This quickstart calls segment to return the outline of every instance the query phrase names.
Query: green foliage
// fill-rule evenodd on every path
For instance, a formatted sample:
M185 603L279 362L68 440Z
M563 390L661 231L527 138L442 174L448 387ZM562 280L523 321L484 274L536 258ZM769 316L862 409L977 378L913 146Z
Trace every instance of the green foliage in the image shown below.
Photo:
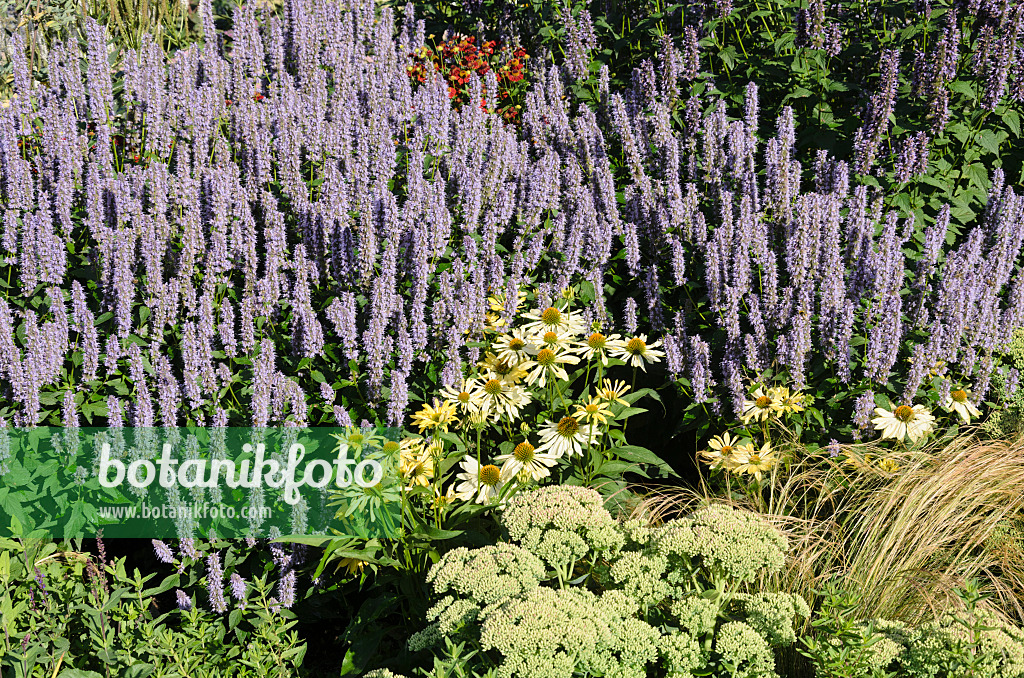
M1001 358L1005 370L994 374L993 383L996 394L991 400L1000 404L1000 408L982 425L982 429L993 438L998 438L1012 436L1024 430L1024 389L1017 388L1017 378L1011 378L1009 370L1016 370L1018 376L1024 372L1024 329L1017 329L1014 333L1007 350Z
M963 676L982 678L1018 678L1024 675L1024 631L1006 623L979 605L984 599L979 592L977 582L972 580L962 589L956 589L963 609L947 612L917 628L882 619L858 623L851 615L858 605L857 595L832 583L826 590L821 614L812 624L816 634L801 639L802 653L811 659L820 678L840 678L866 676L873 678L951 678Z
M305 650L294 630L294 615L274 612L266 603L273 586L264 579L252 580L246 607L221 616L203 610L196 604L188 611L173 609L173 589L188 586L192 574L175 573L154 584L155 574L142 575L137 568L128 574L123 557L105 564L86 554L46 541L0 539L0 612L4 634L0 670L5 678L46 677L86 678L133 677L284 677L297 675Z

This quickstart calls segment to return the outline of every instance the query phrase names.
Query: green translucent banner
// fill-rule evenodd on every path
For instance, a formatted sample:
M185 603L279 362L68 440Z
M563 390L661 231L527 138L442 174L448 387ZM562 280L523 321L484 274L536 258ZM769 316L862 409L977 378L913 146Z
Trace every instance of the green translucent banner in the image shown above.
M222 538L315 535L369 538L397 537L401 521L402 484L398 473L400 429L370 428L44 428L0 430L0 537L92 537L100 530L105 538L166 538L215 535Z

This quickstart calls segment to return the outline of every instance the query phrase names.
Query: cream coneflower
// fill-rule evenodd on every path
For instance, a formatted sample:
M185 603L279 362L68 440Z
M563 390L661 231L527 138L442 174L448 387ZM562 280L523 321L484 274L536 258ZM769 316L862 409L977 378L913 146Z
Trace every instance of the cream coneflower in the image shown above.
M535 347L531 354L534 355L542 349L546 348L558 351L572 352L572 341L573 337L570 333L564 332L558 332L554 330L548 330L534 336Z
M517 364L529 361L537 349L532 336L528 336L522 328L514 328L510 333L501 335L493 342L491 347L494 351L497 359L503 362L511 364Z
M484 504L498 496L504 484L501 475L501 471L497 466L488 464L481 466L473 456L467 456L461 463L463 472L457 475L457 479L464 481L456 487L456 497L464 501L471 501L475 498L476 503Z
M969 400L970 394L961 388L956 390L951 391L942 404L944 408L950 411L955 412L963 419L964 423L970 423L972 416L975 417L981 416L981 411Z
M419 427L421 433L427 430L438 429L447 433L449 425L458 421L455 403L448 401L441 402L435 397L432 405L425 403L419 411L412 416L412 423Z
M745 424L752 419L755 421L763 421L768 419L773 416L778 416L782 410L782 404L768 393L766 393L762 387L758 387L752 395L751 399L745 400L743 403L740 419Z
M598 332L593 332L583 341L579 343L577 349L582 359L589 360L597 356L605 367L608 365L608 353L609 349L620 341L620 335L616 334L612 334L607 336Z
M481 381L474 396L482 403L482 409L489 412L493 412L498 416L506 416L513 420L518 415L519 407L517 403L517 393L513 394L513 386L496 376Z
M604 425L609 418L613 418L614 416L609 407L608 402L596 396L591 397L589 401L582 405L577 405L577 410L571 415L582 422L586 422L591 425Z
M561 310L552 306L545 309L537 309L532 312L524 314L522 318L532 321L523 327L536 335L541 335L548 331L578 335L584 331L583 325L578 318L570 312Z
M602 383L602 388L597 392L597 396L611 404L616 402L626 406L630 403L622 398L631 388L621 379L614 382L608 379L604 379Z
M568 377L562 365L567 364L577 364L580 359L570 354L557 352L551 349L545 348L539 351L534 359L534 364L527 376L526 383L530 385L536 384L542 388L546 385L548 376L567 381Z
M912 442L916 442L931 432L935 419L924 406L919 404L914 406L900 405L892 412L880 407L875 407L876 418L872 419L874 426L882 431L881 439L892 438L901 441L908 436Z
M501 469L501 479L506 482L523 473L533 480L538 481L550 475L550 468L557 463L557 457L552 454L537 451L531 443L524 441L516 446L511 453L496 456L496 461L503 462Z
M571 416L565 416L556 423L549 420L539 432L541 444L536 448L538 452L550 450L550 454L558 458L582 453L583 446L588 446L597 440L599 433L581 425L577 419Z
M739 445L739 439L726 432L723 436L714 436L708 443L709 449L698 453L712 469L724 468L731 471L735 466L734 451L738 449Z
M664 352L656 349L663 343L660 339L648 345L646 334L639 334L634 337L617 341L609 346L609 350L612 357L620 358L628 365L646 370L646 364L658 362L664 356Z
M480 411L482 404L475 395L479 385L476 379L465 379L460 385L448 387L444 387L441 391L441 395L447 400L455 404L459 412L463 414L469 414Z
M752 442L735 449L733 453L734 466L731 470L740 475L751 473L760 483L764 472L769 470L779 461L767 442L759 449L755 448Z
M533 362L528 360L520 362L515 360L501 360L495 354L488 352L485 356L484 360L478 363L486 380L495 377L499 378L511 385L519 382L527 376L527 369L533 366Z

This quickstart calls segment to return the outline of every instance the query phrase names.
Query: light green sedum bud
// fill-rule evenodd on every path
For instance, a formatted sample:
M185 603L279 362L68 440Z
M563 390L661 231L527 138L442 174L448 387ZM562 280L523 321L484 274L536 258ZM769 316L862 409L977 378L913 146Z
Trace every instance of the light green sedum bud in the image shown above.
M592 553L602 554L615 551L623 547L624 537L616 522L605 508L600 494L593 489L573 486L546 486L533 491L520 493L510 499L501 517L501 523L507 529L511 539L538 556L554 568L561 568Z
M731 673L731 678L776 678L774 655L768 643L750 626L742 622L727 622L718 630L715 640L715 650L720 656L720 661Z

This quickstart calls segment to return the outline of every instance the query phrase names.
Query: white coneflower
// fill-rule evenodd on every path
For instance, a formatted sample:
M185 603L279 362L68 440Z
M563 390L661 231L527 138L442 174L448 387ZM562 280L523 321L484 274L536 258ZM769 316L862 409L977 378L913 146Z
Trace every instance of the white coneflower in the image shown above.
M744 424L748 423L752 418L755 421L764 421L773 416L779 416L783 410L783 404L768 393L766 393L762 387L758 387L749 399L743 402L740 418Z
M524 314L523 318L532 321L523 327L536 335L541 335L549 331L554 331L560 333L567 333L576 335L581 334L584 330L583 324L578 317L567 311L562 311L555 307L549 307L545 309L538 309L532 312Z
M511 453L497 456L496 461L503 462L501 470L501 479L506 482L517 476L522 472L529 476L532 480L537 481L550 475L550 468L556 464L558 459L555 455L537 451L531 443L525 441L518 444Z
M534 363L527 376L526 383L530 385L536 384L542 388L546 385L548 378L551 377L563 380L568 380L568 376L562 365L567 364L578 364L579 358L567 353L558 353L552 349L544 348L539 351L535 357Z
M880 407L875 407L876 418L872 419L874 426L882 431L881 439L892 438L901 441L908 436L912 442L916 442L931 432L935 419L924 406L919 404L914 406L900 405L892 412Z
M457 479L464 481L456 487L456 497L464 501L471 501L475 498L476 503L484 504L497 497L504 485L501 475L501 470L496 466L490 464L481 466L473 456L467 456L461 463L463 472L457 475Z
M469 414L481 411L482 404L475 394L479 387L478 380L472 379L465 379L460 385L454 386L446 387L441 390L441 394L445 400L449 401L455 404L459 412L463 414Z
M493 376L481 383L475 393L475 397L482 403L482 410L486 412L492 412L499 416L505 416L511 419L517 418L523 401L522 390L513 386L499 378Z
M969 400L970 394L961 388L950 392L942 404L944 408L950 411L954 411L963 419L964 423L970 423L972 416L975 417L981 416L981 411Z
M589 360L595 357L599 358L603 366L608 366L608 355L609 349L620 343L620 335L614 334L606 336L598 332L594 332L588 336L585 340L578 344L579 355L585 360Z
M491 347L497 359L510 364L518 364L529 361L538 349L532 336L527 334L522 328L516 328L507 334L503 334L494 341Z
M556 423L549 420L539 433L541 444L537 447L537 451L550 450L550 453L556 457L569 456L576 454L581 454L584 446L588 446L597 440L600 431L592 431L587 427L583 427L577 419L571 416L565 416Z
M647 345L647 334L639 334L634 337L618 341L609 346L609 350L612 356L621 359L628 365L646 370L646 364L658 362L664 356L664 352L656 349L663 343L661 339Z

